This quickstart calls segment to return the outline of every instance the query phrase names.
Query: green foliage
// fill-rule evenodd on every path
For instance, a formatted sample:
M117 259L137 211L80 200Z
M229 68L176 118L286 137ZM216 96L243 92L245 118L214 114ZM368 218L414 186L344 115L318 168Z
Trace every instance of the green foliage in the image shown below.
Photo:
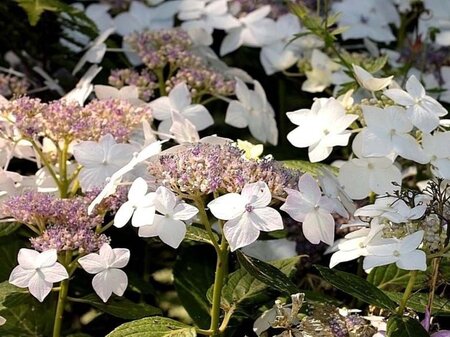
M298 289L286 275L277 268L265 262L261 261L257 259L244 254L238 250L237 256L241 266L251 275L260 281L264 283L270 287L278 290L288 296L298 292Z
M205 243L213 245L213 244L207 231L201 228L194 226L189 226L186 234L185 239L198 242ZM217 234L213 233L214 238L215 236L216 242L219 241L219 236L218 238Z
M90 294L79 299L76 299L76 302L86 303L106 313L119 318L131 320L132 319L138 319L150 316L162 314L160 309L145 303L136 303L122 297L114 296L109 299L107 303L104 303L96 294Z
M193 337L197 336L195 328L168 318L160 317L150 317L122 324L105 337L127 337L131 336L136 337Z
M394 315L389 318L387 325L387 337L428 337L429 335L419 322L415 318L404 316Z
M428 293L417 293L411 295L407 302L406 306L412 309L417 312L424 313L426 308L428 304ZM445 298L434 297L432 310L433 314L439 316L446 315L450 315L450 300ZM403 293L399 292L391 292L385 291L386 294L395 302L399 303L402 298Z
M0 237L7 236L12 233L16 231L21 225L20 223L14 222L0 222Z
M410 278L410 272L406 270L400 269L394 264L383 266L373 268L367 277L367 281L376 286L380 289L387 290L403 290L406 286ZM415 281L414 289L419 289L426 285L427 279L428 278L425 272L419 272Z
M15 235L11 235L7 237L0 237L0 282L8 279L10 274L12 270L17 264L17 255L19 251L23 246L23 242Z
M183 249L178 256L178 259L173 269L174 277L174 283L177 290L179 299L191 317L199 327L204 328L208 327L210 323L210 315L211 307L209 302L206 297L207 291L214 282L215 258L213 253L209 254L202 249L207 247L192 246Z
M55 301L51 299L47 299L44 303L40 303L29 294L28 291L18 288L6 281L0 284L0 315L6 319L6 323L1 328L1 337L39 337L52 335L51 334L53 324L54 306Z
M18 4L27 14L30 25L35 26L39 21L41 16L45 11L56 12L62 12L67 13L70 17L80 19L85 22L92 26L92 21L86 17L83 11L77 9L58 0L15 0Z
M283 161L283 163L286 167L291 169L298 170L304 173L307 173L315 177L319 176L320 174L320 170L323 169L327 169L334 173L338 172L337 168L331 166L326 164L320 163L312 163L308 161L300 160L285 160L287 161Z
M222 305L225 309L233 307L242 307L251 304L260 303L267 300L267 291L270 287L266 284L260 281L243 268L241 268L230 274L226 283L222 291ZM296 257L272 262L269 264L280 270L284 275L289 276L294 272L296 265L301 257ZM211 299L212 287L208 292L208 298Z
M361 277L348 273L333 269L330 269L326 267L316 265L316 267L319 271L324 279L340 290L355 297L360 300L387 310L394 311L397 305L382 291Z

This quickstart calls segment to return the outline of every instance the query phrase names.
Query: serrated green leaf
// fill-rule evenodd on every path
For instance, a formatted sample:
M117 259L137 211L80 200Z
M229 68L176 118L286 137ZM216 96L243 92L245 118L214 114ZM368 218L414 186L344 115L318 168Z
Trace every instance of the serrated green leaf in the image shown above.
M222 307L229 308L233 306L244 306L251 303L262 302L268 299L266 293L269 288L268 286L251 275L250 275L245 269L241 268L230 274L226 283L222 291ZM287 259L270 262L270 264L278 269L287 276L290 276L293 272L300 258L298 256ZM212 288L209 288L207 296L210 301L211 300Z
M324 279L340 290L355 297L360 300L373 305L392 311L396 309L396 304L382 291L361 277L348 273L322 266L316 265L315 267L318 269Z
M209 247L203 247L193 246L184 248L178 256L179 256L173 270L174 276L174 284L177 290L179 299L191 317L199 327L204 328L209 327L210 321L210 313L211 307L209 302L206 297L207 291L214 282L215 260L215 254L205 254L205 250L200 248L211 248Z
M429 335L425 329L421 326L420 322L411 317L405 316L394 315L389 318L387 325L387 337L429 337Z
M264 283L270 287L278 290L288 296L298 292L298 289L287 276L275 267L267 263L246 255L240 251L237 251L237 256L240 264L247 272L258 280Z
M321 163L312 163L308 161L298 160L287 160L282 163L288 168L301 171L303 173L308 173L315 177L316 177L320 174L319 171L321 169L327 169L336 174L337 174L338 170L335 167Z
M405 288L409 280L410 276L410 272L406 270L400 269L394 264L383 266L373 268L367 277L367 281L376 286L380 289L387 290L401 290ZM418 272L418 274L414 285L414 289L418 289L425 286L428 278L425 272Z
M428 304L428 293L415 293L409 298L406 306L412 309L417 312L424 313ZM450 299L434 297L432 311L433 315L441 316L445 316L450 315ZM393 292L385 291L385 292L389 298L398 303L400 303L401 298L402 300L403 293L399 292Z
M106 313L119 318L131 320L132 319L138 319L150 316L162 314L160 309L145 303L136 303L122 297L114 296L109 299L107 303L104 303L97 295L93 294L88 295L83 297L75 300L77 302L86 303Z
M0 237L7 236L14 232L20 227L21 227L21 224L17 222L11 222L7 221L9 222L0 222Z
M186 233L185 239L199 242L206 243L211 245L213 244L209 235L207 231L201 228L194 226L189 226ZM220 238L216 235L218 234L212 233L217 242Z
M171 319L162 317L150 317L122 324L111 332L106 337L180 337L195 337L197 336L195 328Z

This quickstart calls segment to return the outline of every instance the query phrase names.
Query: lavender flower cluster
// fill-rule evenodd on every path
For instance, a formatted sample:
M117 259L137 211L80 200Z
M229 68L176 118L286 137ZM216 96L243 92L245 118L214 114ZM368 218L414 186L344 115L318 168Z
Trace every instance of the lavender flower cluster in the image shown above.
M7 97L15 96L13 97L21 96L26 94L30 84L25 78L21 78L14 76L10 75L0 74L0 95Z
M157 79L155 75L146 69L143 69L139 72L135 70L127 68L128 69L121 69L113 70L110 75L108 79L109 84L119 89L125 86L133 85L137 87L139 92L139 98L144 101L148 102L154 95L154 91L157 86Z

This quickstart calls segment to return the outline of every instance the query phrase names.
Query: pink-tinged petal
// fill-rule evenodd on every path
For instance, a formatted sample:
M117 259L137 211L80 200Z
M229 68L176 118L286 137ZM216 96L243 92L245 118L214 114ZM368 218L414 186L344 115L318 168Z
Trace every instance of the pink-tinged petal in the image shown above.
M45 298L50 292L52 288L53 284L50 282L45 281L45 280L40 273L41 272L36 272L30 280L29 283L28 287L31 294L41 302L45 299Z
M182 114L191 122L195 125L196 129L200 131L205 129L214 124L214 120L208 110L203 105L199 104L194 104L182 110Z
M267 206L272 200L272 196L270 191L266 183L262 181L258 181L258 182L246 184L242 189L241 194L253 207L258 208Z
M227 109L225 119L225 123L234 127L239 128L244 128L248 126L248 122L247 120L248 116L248 112L247 110L241 102L237 101L231 101Z
M135 207L132 203L128 201L121 205L121 206L116 213L114 219L114 223L113 223L115 227L120 228L124 227L128 222L132 216L134 211L135 211Z
M218 219L224 220L228 220L233 219L241 215L245 212L245 207L248 202L246 198L236 193L229 193L211 201L207 206L210 210L213 215Z
M158 98L149 103L149 106L152 110L152 117L158 120L165 120L170 118L171 116L171 109L172 109L170 100L167 96L163 96L163 97Z
M92 285L94 290L97 294L102 300L103 302L107 302L110 297L112 294L112 290L113 286L114 286L109 278L109 274L110 270L105 270L93 276Z
M363 269L367 270L378 266L382 266L390 264L395 262L399 259L397 257L390 255L392 256L374 256L370 255L365 257L363 263Z
M248 213L249 218L253 225L259 230L268 232L277 230L281 230L284 228L282 218L279 212L272 208L268 207L262 208L257 208L252 211Z
M155 207L151 206L149 207L143 207L137 208L134 212L131 223L132 223L132 226L136 227L140 227L145 225L149 225L153 223L155 215Z
M28 269L24 269L20 266L16 266L12 271L9 278L9 283L21 288L25 288L28 287L29 282L36 272L35 270Z
M191 104L191 95L187 86L185 82L181 82L178 84L173 88L172 89L169 94L170 103L173 109L177 110L179 112L183 111L183 110Z
M56 249L49 249L39 254L36 260L36 267L39 268L51 267L52 266L56 263L57 259L57 253Z
M150 225L147 225L139 227L138 234L138 236L143 237L155 237L159 235L159 232L158 227L155 223L155 220L154 223ZM156 219L162 216L159 215L155 215L155 219Z
M404 255L402 254L396 264L398 268L406 270L417 270L426 271L427 267L426 260L426 255L424 251L420 250L414 250Z
M347 162L341 167L339 172L338 179L344 190L352 199L358 200L363 199L369 195L371 191L371 188L369 184L369 179L370 175L369 170L364 167L359 166L355 164L353 160Z
M334 218L328 213L318 210L320 211L314 211L307 214L303 222L302 229L306 239L312 243L317 244L321 241L329 245L332 245L334 241L335 229L335 225Z
M223 40L220 49L220 56L223 56L234 51L240 47L243 43L244 39L242 34L244 29L243 27L237 27L231 29Z
M225 237L230 245L231 251L234 251L239 248L247 246L256 241L259 235L259 231L253 224L250 217L246 211L241 217L230 220L226 222L223 229Z
M68 278L69 276L65 267L61 264L57 262L53 266L49 267L41 268L40 270L42 273L45 280L46 281L52 283L61 281Z
M157 218L162 220L157 224L158 234L159 238L166 244L173 248L177 249L184 238L186 233L186 225L183 221L179 220L169 219L171 218Z
M307 213L309 213L315 206L305 201L302 197L301 193L295 190L290 190L286 189L288 196L285 203L279 208L289 214L294 220L302 222Z
M18 261L20 266L25 269L35 269L39 266L38 263L38 258L40 253L36 251L31 249L22 248L19 250L18 257Z
M128 263L130 258L130 253L129 249L123 248L115 248L113 249L114 255L114 261L108 266L111 268L121 268L125 267Z
M413 75L411 75L407 81L405 86L408 93L412 96L416 98L421 98L425 96L425 90L423 86L417 78Z
M303 199L310 204L314 206L318 203L320 199L322 194L319 186L317 182L311 175L307 174L303 174L299 179L298 184L298 188L300 192Z
M96 274L106 269L107 267L106 261L98 254L96 253L92 253L78 259L78 262L85 271L91 274Z
M424 235L424 232L425 231L421 230L402 238L400 243L399 248L400 253L405 253L410 252L414 250L422 243Z
M450 330L441 330L437 332L436 332L431 335L431 337L450 337Z
M111 284L111 286L112 292L118 296L123 296L124 293L127 288L128 282L128 278L125 272L119 269L110 269L107 276L108 280Z
M115 260L115 256L114 251L110 245L106 243L104 243L100 249L99 252L100 257L104 260L107 266L108 266L112 264Z
M176 220L189 220L193 218L198 213L198 209L195 207L191 205L187 204L183 202L181 202L174 208L173 217Z
M156 193L154 202L156 210L162 214L166 215L168 214L172 214L174 209L177 202L177 200L175 194L167 188L163 186L158 187L158 188L155 193Z
M385 91L384 92L384 96L385 95L391 99L396 103L405 106L410 106L415 104L415 100L414 99L410 94L406 92L401 89L389 89Z
M135 179L130 188L128 194L128 200L136 202L146 194L148 189L148 186L146 182L143 178L139 177Z

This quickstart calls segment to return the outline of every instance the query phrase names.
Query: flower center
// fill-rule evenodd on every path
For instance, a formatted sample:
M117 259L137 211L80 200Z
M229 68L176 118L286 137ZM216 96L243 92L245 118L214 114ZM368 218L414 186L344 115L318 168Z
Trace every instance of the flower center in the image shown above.
M245 208L247 212L252 212L254 210L254 206L251 205L251 204L247 204L246 203Z
M400 256L400 252L397 250L396 249L393 253L393 254L395 257L399 257Z

